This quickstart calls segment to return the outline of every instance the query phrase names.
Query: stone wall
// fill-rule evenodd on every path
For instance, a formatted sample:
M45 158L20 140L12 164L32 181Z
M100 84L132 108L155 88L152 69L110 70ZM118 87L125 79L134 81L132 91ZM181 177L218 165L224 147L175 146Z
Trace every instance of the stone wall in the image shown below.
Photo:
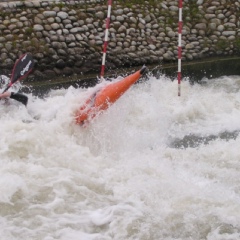
M27 52L32 53L36 62L35 77L41 78L52 77L59 75L70 75L75 73L100 72L107 12L107 1L101 0L61 0L49 1L43 0L23 0L11 2L0 2L0 67L8 71L12 68L15 61L21 54ZM112 2L111 21L106 63L106 70L130 66L135 66L155 64L163 64L170 61L177 61L178 31L178 0L133 0L129 1L119 0ZM217 56L240 55L240 0L184 0L183 12L182 51L182 61L189 61Z

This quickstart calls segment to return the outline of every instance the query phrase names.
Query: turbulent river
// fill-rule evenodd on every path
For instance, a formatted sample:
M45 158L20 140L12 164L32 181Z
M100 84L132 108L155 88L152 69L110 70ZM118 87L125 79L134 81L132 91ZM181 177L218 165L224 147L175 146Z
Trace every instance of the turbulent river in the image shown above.
M0 227L0 239L5 240L128 240L226 240L240 239L240 101L240 76L223 76L213 79L202 79L201 84L192 84L187 79L181 83L181 97L177 97L177 82L163 75L157 77L149 76L147 80L135 85L110 108L96 118L84 128L74 124L73 113L90 93L95 92L95 86L87 89L70 87L51 91L41 98L28 92L29 102L27 108L13 100L1 103L0 112L1 133L0 142Z

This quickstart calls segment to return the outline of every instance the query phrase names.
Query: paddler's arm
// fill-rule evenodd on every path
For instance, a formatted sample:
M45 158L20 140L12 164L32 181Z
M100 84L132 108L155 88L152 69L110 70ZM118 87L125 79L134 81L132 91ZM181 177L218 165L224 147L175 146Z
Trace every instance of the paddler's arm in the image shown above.
M11 92L5 91L7 92L5 92L1 94L0 95L0 99L2 99L7 98L11 96Z
M0 95L0 99L7 98L8 98L8 97L18 101L25 105L26 106L28 102L28 98L27 96L20 93L16 93L7 91L8 92L5 92L1 94Z

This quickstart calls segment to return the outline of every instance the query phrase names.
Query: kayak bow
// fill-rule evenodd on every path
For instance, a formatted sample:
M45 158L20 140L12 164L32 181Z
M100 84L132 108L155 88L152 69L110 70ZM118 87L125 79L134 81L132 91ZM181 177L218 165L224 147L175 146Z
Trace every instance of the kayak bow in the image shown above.
M144 72L145 72L146 68L147 67L143 66L142 69L132 74L117 82L111 83L101 89L90 96L90 97L85 103L85 104L78 109L75 114L75 120L76 124L78 124L82 125L87 121L93 118L100 112L107 109L110 106L120 98L135 82L137 82Z

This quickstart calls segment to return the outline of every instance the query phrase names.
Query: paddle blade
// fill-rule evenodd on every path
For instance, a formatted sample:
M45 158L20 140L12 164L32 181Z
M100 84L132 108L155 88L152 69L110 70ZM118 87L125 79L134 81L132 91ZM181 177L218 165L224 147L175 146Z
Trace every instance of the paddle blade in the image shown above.
M19 80L20 80L27 76L32 70L34 65L34 61L32 56L29 54L25 54L21 56L15 64L12 72L11 81L12 84Z
M10 82L3 92L3 93L7 91L14 83L22 79L28 75L32 70L34 65L34 61L32 56L29 54L23 54L17 61L14 66L13 70L12 71L11 78Z

